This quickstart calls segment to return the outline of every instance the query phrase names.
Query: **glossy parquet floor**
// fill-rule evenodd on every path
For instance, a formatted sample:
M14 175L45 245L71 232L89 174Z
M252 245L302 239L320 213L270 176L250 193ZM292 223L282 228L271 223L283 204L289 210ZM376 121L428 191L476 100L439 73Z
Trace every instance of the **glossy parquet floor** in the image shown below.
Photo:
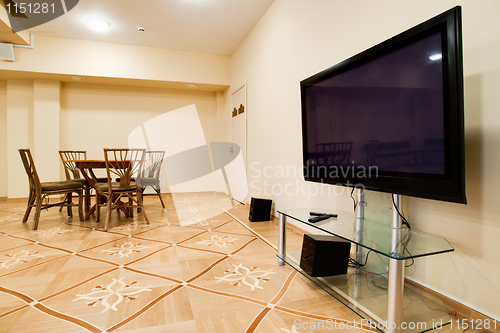
M87 222L80 222L75 213L73 218L55 208L42 211L38 231L32 231L33 215L26 224L21 223L26 204L25 200L0 201L0 332L216 332L334 332L334 321L339 326L354 322L359 323L360 317L288 266L278 266L276 258L276 249L226 212L235 206L226 195L214 193L193 193L163 196L167 207L163 210L156 196L145 196L146 211L150 220L149 226L138 213L132 218L125 218L123 214L114 211L108 232L102 232L102 223L96 223L94 215ZM304 328L297 330L292 327L298 323ZM355 332L365 329L350 329Z

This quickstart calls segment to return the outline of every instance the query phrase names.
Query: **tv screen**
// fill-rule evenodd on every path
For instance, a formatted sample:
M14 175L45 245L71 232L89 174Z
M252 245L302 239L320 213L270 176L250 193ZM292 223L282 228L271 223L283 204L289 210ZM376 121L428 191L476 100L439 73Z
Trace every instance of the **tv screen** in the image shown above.
M440 15L344 61L301 82L303 138L304 174L306 180L348 186L362 186L367 189L392 193L454 202L465 203L464 136L463 109L463 88L460 7L456 7Z

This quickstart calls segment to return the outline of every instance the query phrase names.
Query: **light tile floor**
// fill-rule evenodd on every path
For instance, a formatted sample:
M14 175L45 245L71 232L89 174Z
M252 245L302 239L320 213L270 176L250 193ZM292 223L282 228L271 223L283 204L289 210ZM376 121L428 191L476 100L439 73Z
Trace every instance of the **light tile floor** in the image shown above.
M102 232L103 223L96 223L93 215L89 221L80 222L76 216L71 218L56 208L42 211L38 231L31 230L33 215L24 225L21 221L26 205L25 200L0 201L0 332L149 332L334 332L332 323L337 322L339 326L360 321L360 317L288 266L279 266L275 257L276 251L270 243L225 211L234 209L235 204L222 193L190 193L172 196L163 195L167 208L162 209L157 196L145 196L146 211L150 220L149 226L138 213L131 219L114 210L108 232ZM296 322L307 325L308 329L293 329ZM353 329L349 332L361 331L366 329Z

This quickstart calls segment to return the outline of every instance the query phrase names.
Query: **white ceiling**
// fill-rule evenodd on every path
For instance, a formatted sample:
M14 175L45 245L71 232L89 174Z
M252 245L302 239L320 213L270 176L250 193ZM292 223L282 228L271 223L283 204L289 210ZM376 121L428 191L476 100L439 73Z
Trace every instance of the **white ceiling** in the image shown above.
M126 44L159 47L191 51L231 55L270 6L274 0L80 0L76 7L67 13L49 22L28 30L32 34ZM89 17L99 17L105 19L111 23L110 29L101 33L91 30L86 22ZM138 26L144 27L146 32L138 32Z

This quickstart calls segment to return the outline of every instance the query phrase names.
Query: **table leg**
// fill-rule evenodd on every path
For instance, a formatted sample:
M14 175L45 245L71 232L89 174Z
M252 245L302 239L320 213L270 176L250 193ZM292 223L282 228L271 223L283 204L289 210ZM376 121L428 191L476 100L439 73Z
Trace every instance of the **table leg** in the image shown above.
M280 213L279 218L279 237L278 250L278 254L283 257L286 255L286 217L284 214ZM285 262L281 259L279 259L279 265L284 265Z

